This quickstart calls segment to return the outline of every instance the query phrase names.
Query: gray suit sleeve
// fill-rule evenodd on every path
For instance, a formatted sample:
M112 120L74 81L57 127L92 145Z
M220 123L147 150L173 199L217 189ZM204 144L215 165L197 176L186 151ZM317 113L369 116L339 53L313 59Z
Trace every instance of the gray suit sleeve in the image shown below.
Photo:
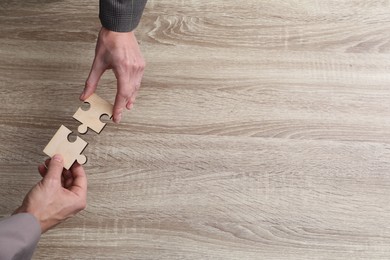
M119 32L129 32L135 29L139 23L147 0L99 0L99 16L102 26L109 30Z
M32 215L25 213L21 213L2 219L0 222L0 259L3 260L22 260L31 259L31 258L38 243L41 235L41 228L39 223L37 219Z

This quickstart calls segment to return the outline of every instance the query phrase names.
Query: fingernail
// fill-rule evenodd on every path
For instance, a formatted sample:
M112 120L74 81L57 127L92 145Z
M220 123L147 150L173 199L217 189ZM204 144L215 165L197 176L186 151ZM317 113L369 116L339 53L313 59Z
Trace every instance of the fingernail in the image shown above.
M115 123L119 123L121 119L122 115L122 113L119 113L121 114L117 114L119 115L115 117L114 120Z
M62 162L62 158L61 155L56 154L56 155L53 156L52 159L58 162Z
M85 91L83 91L80 96L79 98L82 100L84 99Z

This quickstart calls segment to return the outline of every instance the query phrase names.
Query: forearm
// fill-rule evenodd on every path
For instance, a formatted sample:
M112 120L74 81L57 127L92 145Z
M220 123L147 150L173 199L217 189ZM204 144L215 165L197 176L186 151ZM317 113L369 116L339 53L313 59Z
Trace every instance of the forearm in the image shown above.
M102 26L111 31L120 32L129 32L135 29L139 23L147 0L100 0L100 6L99 16Z
M31 259L33 253L40 238L41 233L41 229L40 225L38 221L33 215L26 213L22 213L0 220L0 259Z

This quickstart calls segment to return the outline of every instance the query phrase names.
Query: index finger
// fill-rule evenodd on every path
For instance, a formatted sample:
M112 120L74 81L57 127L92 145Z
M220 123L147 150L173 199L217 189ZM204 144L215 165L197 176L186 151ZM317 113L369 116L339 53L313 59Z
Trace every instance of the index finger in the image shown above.
M87 178L84 169L81 165L76 162L75 162L73 166L72 166L70 170L71 170L73 177L73 182L70 188L68 189L77 195L82 197L86 197L87 193Z

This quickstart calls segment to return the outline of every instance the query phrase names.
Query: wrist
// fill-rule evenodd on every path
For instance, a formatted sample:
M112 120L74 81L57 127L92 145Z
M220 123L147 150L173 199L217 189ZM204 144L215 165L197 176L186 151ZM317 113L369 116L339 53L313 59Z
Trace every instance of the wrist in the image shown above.
M114 31L107 28L103 26L102 25L100 32L103 36L116 35L118 36L123 35L127 35L125 34L129 35L134 34L134 31L122 32Z
M41 231L41 233L45 233L49 228L49 226L47 223L37 211L28 208L23 205L22 206L15 210L12 214L12 215L21 214L28 214L34 217L39 225L40 225Z
M25 207L22 206L18 208L10 215L27 214L31 216L35 219L37 223L40 227L41 233L44 233L44 230L41 222L38 216L35 214L26 210Z

